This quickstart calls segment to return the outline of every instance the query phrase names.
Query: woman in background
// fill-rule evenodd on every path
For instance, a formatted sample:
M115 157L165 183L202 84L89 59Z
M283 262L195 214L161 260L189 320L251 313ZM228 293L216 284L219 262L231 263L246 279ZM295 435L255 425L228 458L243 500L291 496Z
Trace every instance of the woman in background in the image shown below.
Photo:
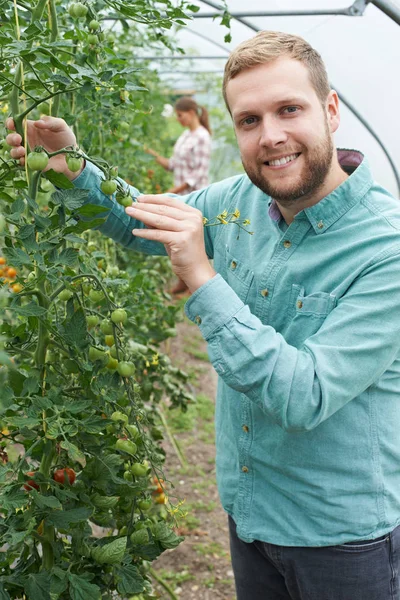
M161 166L167 170L173 171L174 177L174 186L165 192L183 195L195 190L199 190L209 184L209 168L211 149L211 130L209 124L208 112L203 106L199 106L195 100L190 97L182 97L176 103L174 107L177 119L182 126L186 128L175 144L172 157L168 158L163 157L149 147L145 151L152 155ZM170 292L176 294L185 292L187 288L183 281L179 280Z

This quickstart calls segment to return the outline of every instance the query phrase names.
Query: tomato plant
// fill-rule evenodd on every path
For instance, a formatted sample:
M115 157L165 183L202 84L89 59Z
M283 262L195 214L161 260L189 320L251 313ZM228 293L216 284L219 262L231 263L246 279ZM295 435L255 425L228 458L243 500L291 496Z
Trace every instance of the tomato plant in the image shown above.
M91 203L87 191L75 189L67 179L50 166L59 155L35 147L29 150L25 167L10 158L9 149L2 142L0 150L0 229L2 254L0 264L0 418L2 434L0 440L0 545L7 549L0 556L0 597L7 599L48 600L124 598L134 594L152 597L148 563L182 540L174 533L172 516L161 512L152 497L152 476L161 476L165 456L155 432L159 424L155 406L166 392L174 405L184 407L192 399L185 386L187 375L173 367L158 347L174 327L178 309L165 303L166 296L160 289L169 274L164 262L127 253L95 232L107 216ZM112 3L116 18L132 21L132 27L109 34L105 28L108 3L68 3L63 0L38 0L29 4L3 0L1 25L0 98L21 136L25 137L24 120L46 114L66 116L77 137L78 146L63 149L70 171L78 171L83 159L92 160L123 197L127 190L117 177L116 163L122 172L137 164L136 183L147 170L148 157L141 156L135 137L156 136L148 121L146 102L154 104L158 95L144 101L145 82L135 66L125 67L135 44L144 45L143 25L150 23L148 42L172 45L164 30L183 18L185 6L164 1L162 14L156 1ZM131 540L132 533L147 520L148 541L144 546ZM92 533L94 524L105 529L103 538ZM156 75L151 73L151 86L156 87Z

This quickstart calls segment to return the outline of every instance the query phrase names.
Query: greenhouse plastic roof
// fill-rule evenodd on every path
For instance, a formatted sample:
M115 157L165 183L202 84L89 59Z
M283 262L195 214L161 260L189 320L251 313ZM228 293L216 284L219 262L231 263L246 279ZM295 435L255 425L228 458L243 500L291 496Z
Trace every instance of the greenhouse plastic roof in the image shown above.
M399 196L400 150L399 102L400 98L400 3L396 0L290 0L226 0L230 14L237 15L240 20L233 18L231 24L232 42L224 43L224 37L228 32L227 28L220 25L220 19L213 19L213 15L222 14L213 7L220 5L219 0L208 1L192 0L200 9L191 23L177 34L178 43L187 53L197 57L173 59L171 54L151 63L175 89L193 89L193 73L200 71L222 73L229 52L244 40L253 36L256 31L264 29L279 30L300 35L319 51L325 62L332 85L342 97L342 122L336 137L336 146L361 149L370 161L375 178L395 195ZM329 14L346 9L361 16ZM261 15L275 13L288 13L284 16ZM349 105L359 113L359 118L349 109ZM316 15L312 12L321 12L325 14ZM303 11L308 14L300 16Z

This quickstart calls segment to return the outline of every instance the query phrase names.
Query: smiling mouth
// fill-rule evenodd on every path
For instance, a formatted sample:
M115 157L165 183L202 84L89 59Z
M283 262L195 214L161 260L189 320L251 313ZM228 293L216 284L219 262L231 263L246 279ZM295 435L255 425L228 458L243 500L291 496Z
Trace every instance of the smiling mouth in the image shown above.
M301 153L295 153L297 154L293 154L277 159L263 162L268 166L279 166L284 165L295 160L300 154Z

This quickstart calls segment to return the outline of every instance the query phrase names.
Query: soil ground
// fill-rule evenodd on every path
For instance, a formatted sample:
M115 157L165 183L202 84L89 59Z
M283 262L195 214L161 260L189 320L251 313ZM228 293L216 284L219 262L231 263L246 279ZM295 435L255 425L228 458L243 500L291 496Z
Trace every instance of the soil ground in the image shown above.
M208 359L206 345L197 328L186 317L177 326L178 336L169 341L166 350L174 365L190 373L190 385L197 401L186 413L176 410L164 409L168 424L187 463L183 467L167 435L163 443L167 456L165 472L175 485L174 494L185 503L180 507L187 514L179 519L178 533L186 538L176 549L164 552L152 565L157 575L165 581L179 600L236 600L233 575L230 561L227 516L220 506L215 477L214 412L217 376ZM172 597L162 586L156 584L160 599L168 600Z

